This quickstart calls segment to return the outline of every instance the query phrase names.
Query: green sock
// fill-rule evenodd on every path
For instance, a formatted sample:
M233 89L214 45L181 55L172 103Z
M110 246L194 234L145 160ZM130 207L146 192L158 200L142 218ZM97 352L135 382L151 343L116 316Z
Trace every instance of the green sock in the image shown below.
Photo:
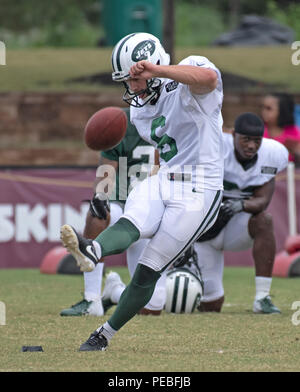
M157 281L160 277L160 273L142 264L138 264L138 265L130 283L123 292L120 298L119 302L115 311L108 321L108 322L113 329L118 330L133 317L137 314L139 310L147 304L151 298Z
M130 221L125 218L120 218L115 224L105 230L95 239L101 246L102 257L114 254L122 253L133 243L139 239L140 235L139 231Z

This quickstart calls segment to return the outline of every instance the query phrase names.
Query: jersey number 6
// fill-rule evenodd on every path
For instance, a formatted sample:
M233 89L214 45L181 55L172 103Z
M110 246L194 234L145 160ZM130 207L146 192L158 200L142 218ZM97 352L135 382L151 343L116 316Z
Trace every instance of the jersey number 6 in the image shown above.
M165 134L161 137L158 137L155 132L157 128L165 126L165 122L166 118L164 116L160 116L152 121L151 130L151 139L157 143L157 147L160 151L160 156L163 160L167 162L171 159L176 155L178 151L175 139L172 138ZM169 146L169 150L164 152L163 151L163 150L167 144Z

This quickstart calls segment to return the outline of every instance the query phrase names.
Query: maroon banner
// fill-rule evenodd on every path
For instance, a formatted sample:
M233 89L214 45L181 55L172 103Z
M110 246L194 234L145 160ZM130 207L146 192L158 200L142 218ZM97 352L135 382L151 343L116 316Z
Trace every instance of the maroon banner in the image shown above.
M90 199L93 195L93 184L95 177L96 169L90 168L63 169L59 168L48 169L41 168L37 169L0 169L0 268L32 268L39 267L44 256L53 247L61 245L59 237L61 225L68 223L80 232L83 231L86 213L89 207L83 200ZM124 255L106 258L109 265L121 264L127 264Z
M60 226L66 223L70 224L81 233L83 229L88 205L84 200L91 198L93 193L93 183L95 176L96 168L63 168L11 169L0 169L0 268L39 268L44 255L52 248L61 244L59 238ZM276 188L273 198L268 210L273 216L278 252L283 248L285 240L288 235L288 221L286 176L284 172L277 177ZM225 265L240 265L249 266L253 265L251 250L244 252L225 252ZM107 258L107 263L111 265L126 265L126 260L124 254ZM296 177L297 204L300 205L300 170L296 170ZM300 232L300 215L298 211L297 224Z
M275 233L277 252L283 250L286 239L289 235L288 209L287 194L287 177L286 172L281 172L276 178L276 185L274 194L271 202L267 210L272 215ZM225 265L230 266L253 266L254 264L252 253L252 249L240 252L225 252ZM296 207L297 205L297 232L300 233L300 169L296 169L295 172Z

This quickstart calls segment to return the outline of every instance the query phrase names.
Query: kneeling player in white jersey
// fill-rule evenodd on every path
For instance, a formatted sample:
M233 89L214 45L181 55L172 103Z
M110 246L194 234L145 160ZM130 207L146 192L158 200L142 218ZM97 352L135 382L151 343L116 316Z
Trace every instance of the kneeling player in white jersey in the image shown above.
M157 175L147 178L132 190L126 202L124 214L114 225L105 230L93 241L82 237L69 225L62 226L61 237L63 243L74 256L82 269L93 270L101 257L122 252L140 238L151 238L140 258L132 280L123 293L115 311L109 320L92 333L88 340L80 346L80 351L105 350L109 341L117 331L135 315L150 300L157 281L161 275L189 246L200 235L206 232L214 223L221 203L223 186L223 160L222 121L221 108L223 96L222 83L220 72L207 58L199 56L188 57L178 65L169 65L169 57L156 37L145 33L134 33L125 37L115 46L112 56L113 80L124 83L126 88L124 99L131 104L130 118L142 138L152 144L160 152L160 168Z
M272 281L272 272L276 248L273 226L272 216L265 211L271 200L275 184L275 175L287 167L288 159L288 151L283 145L273 140L263 138L264 124L259 117L251 113L244 113L237 118L233 135L224 133L224 198L217 220L212 228L194 244L204 281L204 294L199 310L220 312L224 299L223 279L224 251L240 251L252 248L256 275L256 293L253 308L254 313L280 313L279 309L273 304L269 295Z

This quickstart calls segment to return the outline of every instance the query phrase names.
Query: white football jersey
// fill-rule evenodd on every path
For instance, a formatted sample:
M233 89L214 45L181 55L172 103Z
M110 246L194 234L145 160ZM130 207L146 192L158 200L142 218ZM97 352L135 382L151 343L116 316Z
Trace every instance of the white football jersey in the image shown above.
M268 182L279 172L285 169L288 163L288 150L280 143L271 139L263 138L262 143L257 153L258 157L256 163L246 170L243 167L237 160L235 156L234 149L233 136L227 133L223 133L224 147L224 197L239 198L249 198L253 193L254 188L262 185Z
M191 65L214 69L219 77L216 89L208 94L198 95L192 94L188 86L169 79L164 79L161 94L156 104L152 105L148 103L142 108L131 107L130 113L131 121L136 127L141 137L160 151L160 171L172 172L191 173L193 180L201 188L215 190L223 189L223 156L222 127L223 121L221 113L223 94L221 75L218 69L207 58L199 56L190 56L179 63L183 65Z

